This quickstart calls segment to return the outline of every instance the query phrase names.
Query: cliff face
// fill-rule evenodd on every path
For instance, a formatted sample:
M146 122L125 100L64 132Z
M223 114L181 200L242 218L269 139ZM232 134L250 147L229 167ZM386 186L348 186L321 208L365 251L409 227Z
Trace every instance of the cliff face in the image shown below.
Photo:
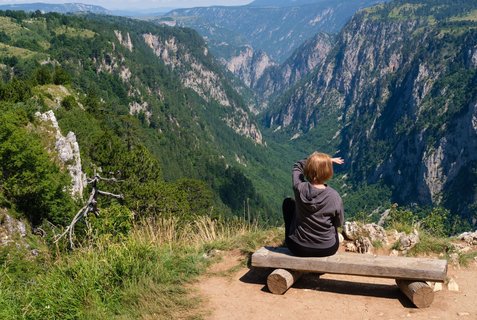
M319 33L312 38L304 42L283 64L269 67L256 82L252 85L252 89L258 94L261 110L268 108L269 101L273 101L278 96L288 89L292 87L324 61L324 60L332 48L333 38L330 34Z
M267 69L276 65L264 51L254 51L252 47L247 46L242 50L241 50L237 56L234 56L227 61L225 59L224 63L229 71L241 79L245 85L251 88L255 87L258 81L264 74Z
M190 51L187 46L180 42L177 38L172 35L166 36L156 35L149 33L143 35L144 40L148 47L152 49L157 57L164 63L172 68L179 73L182 84L187 88L191 89L207 102L214 101L220 105L230 109L227 115L222 120L226 122L235 132L251 139L255 142L261 144L263 143L262 135L260 131L240 102L230 97L230 91L233 90L227 82L223 75L218 71L211 58L205 43L195 52Z
M341 32L334 47L324 62L317 67L313 75L281 99L278 108L270 112L265 119L268 126L288 132L289 136L315 131L325 141L332 142L347 160L347 169L353 181L384 182L393 187L395 200L402 203L441 204L459 211L463 216L472 214L469 208L476 201L477 163L477 133L476 128L477 80L476 59L477 41L476 24L470 13L477 9L477 1L469 1L458 7L448 0L428 1L401 1L375 7L357 14Z

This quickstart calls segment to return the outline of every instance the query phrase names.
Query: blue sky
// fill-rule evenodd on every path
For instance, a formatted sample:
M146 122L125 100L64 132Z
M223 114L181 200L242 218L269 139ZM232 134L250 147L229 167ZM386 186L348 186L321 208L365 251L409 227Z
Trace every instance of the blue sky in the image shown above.
M252 2L252 0L132 0L128 1L122 0L77 0L73 1L63 0L0 0L0 4L8 4L31 3L35 2L56 3L68 3L72 2L90 4L99 5L108 9L134 9L157 8L162 8L164 7L169 8L205 6L216 5L225 5L229 6L246 4Z

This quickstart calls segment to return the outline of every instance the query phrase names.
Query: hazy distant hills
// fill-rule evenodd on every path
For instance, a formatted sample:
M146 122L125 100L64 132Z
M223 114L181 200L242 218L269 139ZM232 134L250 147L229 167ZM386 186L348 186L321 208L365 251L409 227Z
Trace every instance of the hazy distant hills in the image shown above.
M356 11L384 1L382 0L362 0L358 1L350 0L303 0L299 1L285 0L276 1L264 0L254 2L247 6L224 7L206 7L186 9L178 9L167 14L168 24L172 18L177 25L190 27L198 31L207 41L214 53L226 59L236 54L235 49L247 44L256 50L262 50L274 60L278 62L283 62L304 42L319 32L338 33L344 25Z
M44 13L48 12L69 13L88 12L98 14L112 14L112 12L100 6L78 3L53 4L45 3L29 3L27 4L16 4L0 5L0 10L18 10L25 11L29 12L38 10Z
M109 10L101 6L78 3L53 4L45 3L28 3L26 4L14 4L0 5L0 10L6 11L7 10L16 10L30 12L39 10L43 13L53 12L62 13L89 13L110 15L132 17L139 17L156 16L161 15L174 9L171 7L168 8L140 9Z
M335 2L337 1L333 0L256 0L249 4L248 6L257 7L285 7L300 6L310 4L324 4L331 5ZM359 1L353 1L356 2L361 2Z

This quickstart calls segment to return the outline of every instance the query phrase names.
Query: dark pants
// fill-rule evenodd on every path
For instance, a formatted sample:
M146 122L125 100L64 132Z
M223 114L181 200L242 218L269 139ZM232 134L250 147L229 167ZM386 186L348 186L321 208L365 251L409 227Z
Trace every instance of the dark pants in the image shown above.
M290 237L294 230L291 230L293 223L296 218L295 209L295 201L290 198L286 198L283 202L282 208L285 225L285 242L289 250L295 255L305 257L321 257L330 256L336 253L339 247L339 241L338 234L336 231L336 238L335 245L329 248L322 249L305 247L296 243Z

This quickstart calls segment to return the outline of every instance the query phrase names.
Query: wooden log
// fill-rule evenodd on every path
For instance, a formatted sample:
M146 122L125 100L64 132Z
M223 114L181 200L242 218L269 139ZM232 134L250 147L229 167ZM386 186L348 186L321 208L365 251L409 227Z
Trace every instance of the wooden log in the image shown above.
M287 248L278 248L264 247L255 252L252 256L251 264L255 267L266 267L280 269L294 270L304 272L356 275L397 279L431 281L442 282L446 279L447 269L447 261L443 260L427 258L400 257L371 255L347 253L338 253L332 256L326 257L298 257L291 254Z
M301 277L303 273L296 271L281 269L276 269L268 276L267 281L267 286L270 291L274 294L279 294L279 295L283 294Z
M411 300L416 307L421 308L426 308L430 306L434 299L434 291L427 283L419 281L407 280L397 279L396 282L401 291Z

